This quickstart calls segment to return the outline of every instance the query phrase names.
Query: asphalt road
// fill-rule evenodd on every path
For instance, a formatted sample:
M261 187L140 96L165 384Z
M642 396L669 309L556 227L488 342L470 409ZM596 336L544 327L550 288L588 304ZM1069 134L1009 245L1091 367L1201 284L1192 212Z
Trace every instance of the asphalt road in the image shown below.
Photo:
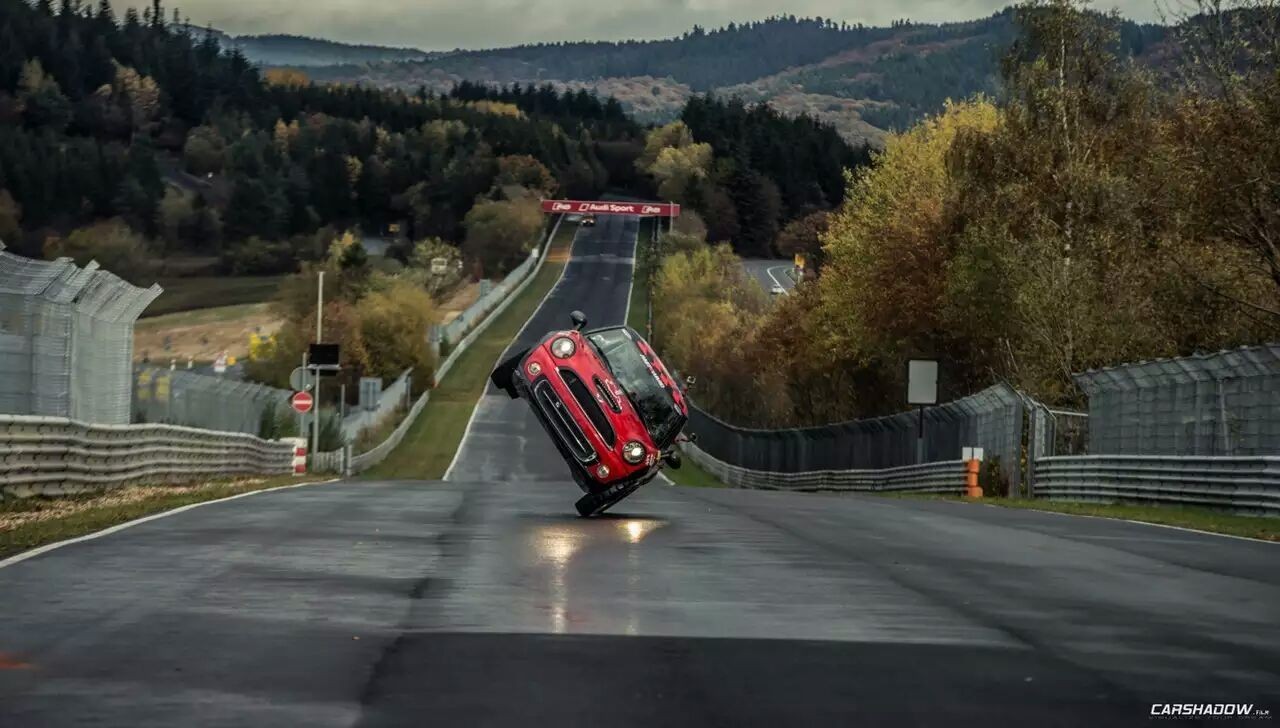
M781 285L785 290L790 291L795 287L795 281L787 272L793 267L790 261L774 259L744 259L742 263L746 272L762 286L766 293L770 292L775 285Z
M1280 714L1280 546L1141 525L945 502L646 486L606 518L579 520L571 509L578 492L522 404L487 394L447 482L347 482L284 490L201 507L0 568L0 726L90 725L129 726L511 726L1145 725L1153 702L1243 701ZM582 308L597 324L620 321L626 305L630 222L604 219L575 243L574 261L521 340L561 326L572 308Z

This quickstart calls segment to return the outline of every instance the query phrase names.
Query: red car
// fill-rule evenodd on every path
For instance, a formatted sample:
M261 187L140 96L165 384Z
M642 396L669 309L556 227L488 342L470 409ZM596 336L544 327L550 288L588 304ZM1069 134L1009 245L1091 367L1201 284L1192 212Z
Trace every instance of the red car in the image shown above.
M681 460L675 449L688 415L684 392L647 342L634 329L619 327L582 332L587 320L581 312L572 313L573 330L553 332L535 346L504 361L491 373L491 381L514 398L525 398L569 466L577 485L586 493L575 505L581 516L600 514L657 476L664 464L678 469Z

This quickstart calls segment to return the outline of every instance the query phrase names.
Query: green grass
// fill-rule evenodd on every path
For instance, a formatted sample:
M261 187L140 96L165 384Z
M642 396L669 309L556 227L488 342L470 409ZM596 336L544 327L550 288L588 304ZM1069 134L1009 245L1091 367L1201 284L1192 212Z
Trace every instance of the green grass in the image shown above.
M690 458L686 456L683 459L681 468L677 470L667 468L662 471L668 478L678 485L687 487L724 488L728 486L706 471Z
M1272 541L1280 541L1280 518L1261 517L1238 515L1202 508L1175 506L1126 504L1101 504L1051 501L1032 499L984 498L977 500L966 499L959 496L922 494L883 494L888 497L958 501L1012 508L1137 521Z
M276 487L325 479L326 476L313 475L298 477L289 475L254 480L237 479L213 482L199 488L167 493L161 488L147 488L156 491L133 501L126 497L137 489L126 488L95 494L51 498L37 497L0 501L0 523L4 522L6 516L27 514L45 511L54 514L45 519L30 521L6 528L0 525L0 558L44 545L92 533L132 520L183 506Z
M631 290L630 307L626 324L642 334L646 334L647 316L647 308L649 297L648 282L642 277L636 277ZM643 218L640 223L639 234L639 241L636 254L636 264L639 266L648 248L652 227L654 223L654 218ZM641 269L637 267L636 273Z
M223 277L204 277L161 278L159 282L165 291L144 311L144 317L152 317L177 312L263 302L271 300L285 276Z
M460 357L437 388L398 448L382 463L365 474L365 478L437 480L442 478L461 442L468 422L485 388L491 368L560 277L565 263L548 259L530 284L490 325ZM571 245L577 226L564 224L560 228L547 255L556 256Z

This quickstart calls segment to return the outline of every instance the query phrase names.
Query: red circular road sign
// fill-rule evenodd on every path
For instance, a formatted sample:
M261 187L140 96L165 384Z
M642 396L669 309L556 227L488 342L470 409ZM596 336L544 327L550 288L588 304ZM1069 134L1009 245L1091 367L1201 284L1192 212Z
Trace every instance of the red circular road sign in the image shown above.
M314 398L309 392L296 392L291 398L290 403L293 409L299 413L307 413L312 410L314 403Z

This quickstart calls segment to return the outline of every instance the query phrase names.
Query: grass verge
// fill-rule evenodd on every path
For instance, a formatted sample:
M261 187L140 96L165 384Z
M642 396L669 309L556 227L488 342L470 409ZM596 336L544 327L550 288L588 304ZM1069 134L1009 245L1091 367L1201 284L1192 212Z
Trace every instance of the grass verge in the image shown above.
M686 456L683 458L682 467L678 470L667 468L662 471L671 481L680 486L710 488L724 488L728 486L706 471L690 458Z
M956 501L1066 514L1128 520L1186 528L1228 535L1280 542L1280 518L1237 515L1203 508L1153 505L1077 503L1026 499L988 498L972 501L958 496L923 494L882 494L888 497Z
M655 218L642 218L639 229L635 265L633 269L634 281L631 290L628 315L626 324L642 334L646 334L647 314L647 307L649 299L649 289L646 271L648 267L645 263L652 233L652 228L655 223Z
M193 485L157 486L131 486L94 494L48 498L34 497L0 502L0 559L40 546L92 533L132 520L183 506L281 486L323 480L329 476L311 475L302 477L286 476L225 480Z
M489 326L460 357L436 389L400 445L383 463L364 474L364 478L438 480L442 478L459 447L472 413L486 386L491 368L561 276L577 226L563 223L552 242L547 259L531 283Z

